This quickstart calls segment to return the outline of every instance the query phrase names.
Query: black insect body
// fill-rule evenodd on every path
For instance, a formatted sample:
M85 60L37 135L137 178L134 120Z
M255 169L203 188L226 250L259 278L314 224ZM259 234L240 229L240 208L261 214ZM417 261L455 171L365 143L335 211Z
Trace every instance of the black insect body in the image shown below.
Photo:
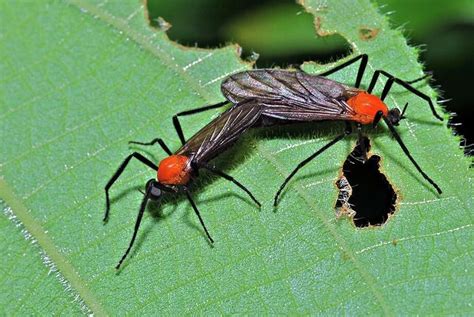
M177 116L199 112L195 110L181 113L175 116L174 125L183 144L181 148L174 153L172 153L162 139L158 138L146 143L132 141L131 144L148 145L158 144L169 156L162 160L158 166L139 153L134 152L125 159L105 187L106 199L106 209L104 217L104 222L108 219L110 207L109 190L125 169L133 157L158 173L156 179L150 179L146 184L146 188L136 221L135 228L129 246L116 267L118 269L127 256L134 243L148 200L159 200L164 192L173 193L184 193L189 201L201 224L210 242L214 243L193 200L189 191L189 185L194 178L198 176L198 170L203 169L220 176L232 182L247 193L254 202L260 207L260 204L251 192L244 186L232 177L207 163L236 141L238 137L258 119L259 108L243 104L227 110L197 133L186 142L180 125Z
M233 104L233 109L243 106L256 108L252 118L259 117L251 122L256 126L271 123L320 121L327 120L337 120L346 122L346 128L344 132L297 165L280 187L274 198L275 207L279 196L290 179L304 166L316 157L348 135L352 133L351 122L356 123L361 137L360 129L362 125L370 124L375 126L383 119L404 153L423 177L441 194L441 189L421 168L412 156L400 137L395 128L404 117L408 104L404 107L403 111L388 108L384 101L394 83L398 84L427 102L434 116L442 121L442 117L438 115L430 98L415 88L411 84L426 78L426 76L410 81L404 81L382 70L376 70L366 91L359 88L368 60L368 55L362 54L330 70L318 75L312 75L299 71L271 69L256 69L233 74L223 81L221 90L226 99ZM360 60L360 64L354 88L324 77ZM380 97L371 94L380 75L388 78ZM219 104L198 109L198 111L216 108L226 104L224 102Z

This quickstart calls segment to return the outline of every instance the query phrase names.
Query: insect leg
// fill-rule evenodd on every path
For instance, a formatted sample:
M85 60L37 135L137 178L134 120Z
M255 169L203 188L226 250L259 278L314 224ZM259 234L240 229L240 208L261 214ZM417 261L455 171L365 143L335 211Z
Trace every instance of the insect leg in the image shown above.
M214 105L210 105L190 110L180 112L173 116L172 120L173 124L182 144L183 145L184 145L186 141L180 124L178 118L180 116L184 116L198 113L209 110L218 108L223 106L230 102L226 100L226 101L221 102Z
M412 156L400 137L392 123L391 124L390 120L385 117L382 117L389 128L392 134L399 144L403 151L418 171L423 177L426 180L436 189L439 194L443 193L442 192L442 191L438 185L424 172Z
M279 196L285 187L286 185L297 172L308 163L336 143L341 140L348 135L352 133L352 129L349 123L346 123L346 129L344 133L338 136L330 142L318 150L313 154L298 164L298 165L285 180L281 186L280 187L274 198L274 207L276 207L278 203L278 200Z
M317 75L320 76L326 76L342 69L356 62L360 59L361 60L356 79L355 86L357 88L359 88L361 81L367 65L368 61L368 55L366 54L361 54L327 71Z
M199 164L198 166L203 168L213 173L222 177L227 180L232 182L237 186L246 192L255 203L261 208L261 204L247 188L231 176L207 164Z
M421 81L427 78L431 78L432 76L432 72L426 72L425 75L422 76L413 80L407 81L405 81L406 83L411 84L415 83L419 81Z
M214 243L214 241L211 237L206 227L198 209L190 194L186 188L185 191L185 192L188 199L194 211L198 217L201 224L208 238L211 243Z
M151 188L150 186L146 191L145 195L140 206L140 207L136 221L132 238L127 249L118 263L115 268L118 270L125 259L129 253L133 245L137 235L141 222L146 206L150 194Z
M110 209L110 205L109 190L111 187L120 176L132 158L134 158L138 160L142 163L155 170L155 171L159 168L155 164L139 153L135 152L130 155L125 158L125 159L108 182L105 187L106 201L106 208L103 220L105 223L108 219Z
M381 95L381 100L384 100L388 94L393 84L396 83L400 85L406 89L424 100L428 102L429 105L434 116L441 121L443 121L443 118L437 114L433 103L430 97L420 91L412 86L411 87L411 83L413 83L423 79L429 76L429 74L414 80L410 81L405 81L398 78L382 70L376 70L371 80L368 90L369 93L371 93L373 89L380 74L386 76L388 79L384 87L383 91Z
M172 153L168 147L165 143L161 138L156 138L149 142L146 142L130 141L127 143L131 144L135 144L147 146L151 146L157 143L161 146L161 147L168 155L172 155Z

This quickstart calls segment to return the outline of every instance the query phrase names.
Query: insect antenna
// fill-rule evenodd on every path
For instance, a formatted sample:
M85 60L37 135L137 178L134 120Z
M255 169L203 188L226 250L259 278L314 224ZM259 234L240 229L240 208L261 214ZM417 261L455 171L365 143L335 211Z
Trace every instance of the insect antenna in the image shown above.
M400 116L400 120L403 119L407 118L404 116L406 115L404 115L408 105L408 102L407 102L404 107L402 111Z

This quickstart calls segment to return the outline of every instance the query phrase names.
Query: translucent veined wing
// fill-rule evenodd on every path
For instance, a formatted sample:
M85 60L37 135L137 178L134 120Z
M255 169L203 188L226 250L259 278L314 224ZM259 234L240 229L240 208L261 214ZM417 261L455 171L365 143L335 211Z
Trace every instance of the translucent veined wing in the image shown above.
M346 100L361 91L344 85L324 77L311 75L300 71L277 70L271 69L261 69L241 72L230 76L223 83L221 87L222 92L230 102L237 103L252 99L264 107L262 115L287 120L307 121L330 120L342 120L351 119L354 115L353 110L347 105Z
M206 163L224 150L238 139L241 134L254 125L259 119L261 115L261 111L262 107L250 100L235 105L224 112L189 139L176 153L182 155L192 157L193 162L198 164L201 162Z

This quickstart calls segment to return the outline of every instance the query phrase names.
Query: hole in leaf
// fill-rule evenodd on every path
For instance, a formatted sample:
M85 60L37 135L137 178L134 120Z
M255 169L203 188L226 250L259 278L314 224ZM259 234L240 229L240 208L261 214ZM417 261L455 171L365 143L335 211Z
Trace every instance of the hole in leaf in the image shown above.
M362 40L366 41L373 40L378 34L380 30L379 28L374 28L363 26L362 25L359 29L359 38Z
M206 48L218 48L230 42L239 44L243 49L242 57L248 59L254 59L258 56L257 64L258 68L280 66L285 67L292 64L301 64L306 61L317 61L321 64L337 60L350 54L351 50L350 44L341 36L336 34L323 33L324 21L316 24L318 34L323 36L316 36L314 15L306 12L303 7L292 0L264 0L260 1L248 0L233 1L211 0L201 0L197 1L181 0L170 1L148 0L147 6L151 25L166 30L170 39L186 46Z
M336 183L339 190L339 195L335 207L337 216L348 215L357 227L379 226L385 223L390 215L394 213L397 195L384 174L380 172L380 157L376 155L367 156L370 149L370 140L365 136L362 140L364 147L358 142L356 146L344 162L343 167L343 174Z

